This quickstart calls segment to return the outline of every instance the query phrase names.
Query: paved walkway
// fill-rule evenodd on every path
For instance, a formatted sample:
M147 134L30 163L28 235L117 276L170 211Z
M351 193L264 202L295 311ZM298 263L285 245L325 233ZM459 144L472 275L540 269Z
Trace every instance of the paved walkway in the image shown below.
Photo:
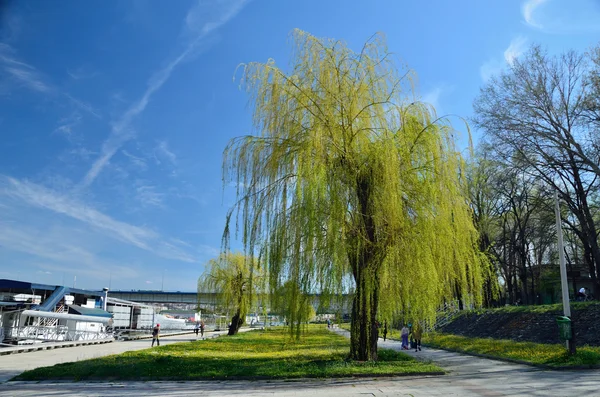
M378 348L386 348L402 352L420 360L433 362L454 376L465 375L471 375L479 373L488 373L512 371L527 372L540 372L539 368L520 364L516 364L471 356L442 350L423 347L422 351L416 352L413 350L402 350L400 341L388 339L385 343L381 337L378 343ZM349 338L349 332L341 329L336 328L334 331Z
M406 352L419 358L432 361L449 371L449 375L430 377L413 377L360 378L329 380L259 381L147 382L63 383L47 383L9 382L0 384L0 396L22 397L47 396L146 396L272 396L363 396L367 395L378 396L538 396L600 396L600 370L572 371L552 371L432 349L425 348L420 352ZM380 341L380 346L400 350L399 341ZM141 348L148 347L148 340L116 343L142 343ZM187 339L184 337L174 337L170 343ZM19 356L33 355L37 353L27 353Z

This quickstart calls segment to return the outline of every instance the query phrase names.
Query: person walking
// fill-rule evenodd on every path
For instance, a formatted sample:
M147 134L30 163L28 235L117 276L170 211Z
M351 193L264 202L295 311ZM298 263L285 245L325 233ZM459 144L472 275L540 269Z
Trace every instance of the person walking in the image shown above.
M155 341L157 344L157 346L160 346L159 334L160 330L160 324L155 324L157 325L153 328L152 335L152 345L151 345L153 348Z
M384 321L383 336L384 341L386 341L388 329L387 325L387 321Z
M417 321L413 327L412 334L412 338L414 339L415 343L415 352L417 351L421 351L421 344L422 330L420 325Z
M205 328L205 324L204 321L201 321L200 323L200 327L201 337L203 337Z
M194 334L195 332L196 337L198 337L198 335L200 328L200 324L201 323L197 322L194 329Z
M407 350L409 349L408 341L408 337L410 332L406 325L403 325L403 327L401 330L401 347L402 349Z

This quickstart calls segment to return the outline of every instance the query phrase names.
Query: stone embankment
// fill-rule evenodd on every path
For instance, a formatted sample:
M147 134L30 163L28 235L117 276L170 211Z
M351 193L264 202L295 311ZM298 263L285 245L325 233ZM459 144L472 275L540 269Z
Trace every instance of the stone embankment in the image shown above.
M465 312L458 315L455 319L438 330L441 332L470 337L504 339L519 341L526 341L549 344L554 343L560 343L556 316L562 316L562 309L557 309L552 311L541 313L533 311L513 311L493 310L478 312ZM583 308L572 309L572 317L577 345L583 345L600 346L600 333L597 329L600 325L600 303L587 305Z

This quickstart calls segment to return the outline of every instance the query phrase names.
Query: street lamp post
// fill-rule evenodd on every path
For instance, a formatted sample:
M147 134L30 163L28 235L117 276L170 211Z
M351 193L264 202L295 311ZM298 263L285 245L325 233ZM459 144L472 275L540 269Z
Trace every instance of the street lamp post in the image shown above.
M561 216L558 196L558 192L554 189L555 209L558 245L558 249L560 269L561 281L562 299L564 316L570 319L571 315L569 296L567 275L564 252L564 248ZM566 341L566 346L570 353L575 354L575 344L573 339ZM572 339L575 334L571 331ZM571 322L571 328L572 326L572 320Z

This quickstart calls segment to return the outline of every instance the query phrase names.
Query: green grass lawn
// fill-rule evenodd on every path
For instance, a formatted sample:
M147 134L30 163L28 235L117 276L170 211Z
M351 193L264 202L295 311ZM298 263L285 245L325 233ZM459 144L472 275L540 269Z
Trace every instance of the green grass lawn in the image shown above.
M568 355L564 344L542 344L530 342L517 342L509 340L500 340L488 338L473 338L441 333L429 333L422 340L428 346L470 353L481 354L496 357L523 361L529 363L546 365L552 367L563 367L596 366L600 365L600 347L581 346L577 348L577 355Z
M405 354L385 349L379 349L379 362L357 362L347 360L350 340L327 330L325 325L310 326L306 335L299 341L290 340L288 333L283 329L272 329L242 333L233 337L224 336L213 340L185 342L100 358L40 368L20 374L12 380L196 380L222 379L253 379L319 377L373 376L419 374L442 374L444 370L432 364L417 361Z

